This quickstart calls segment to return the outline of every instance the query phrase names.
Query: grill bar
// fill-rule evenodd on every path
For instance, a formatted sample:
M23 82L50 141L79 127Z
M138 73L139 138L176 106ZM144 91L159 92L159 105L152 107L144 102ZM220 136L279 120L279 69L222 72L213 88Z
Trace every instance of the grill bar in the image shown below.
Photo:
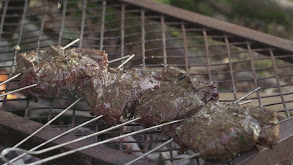
M13 54L7 58L0 59L0 69L5 71L1 75L11 77L11 70L14 66L14 60L16 53L25 52L32 50L46 48L52 43L57 43L61 45L68 43L74 38L80 37L82 41L77 46L81 47L98 48L106 51L110 60L129 54L137 55L127 67L155 67L172 66L203 81L213 81L218 87L220 94L229 94L229 97L220 97L223 102L233 102L242 96L247 91L254 89L254 87L261 86L261 90L251 96L252 104L264 106L277 111L288 116L292 111L293 101L291 97L293 93L290 89L293 85L291 71L293 68L292 59L292 42L234 25L203 16L170 6L155 3L149 0L144 1L134 0L90 0L75 2L65 0L61 4L61 8L57 10L53 7L55 3L51 1L39 1L35 7L26 1L27 9L22 5L11 4L12 1L3 1L1 12L1 26L0 36L14 45L19 41L20 51L10 50L11 46L7 44L1 45L0 58L7 54ZM4 104L3 109L43 123L55 116L69 101L62 99L41 99L42 105L32 102L27 98L21 98L0 100ZM129 149L124 147L131 142L123 140L111 143L120 151L135 154L146 152L161 140L153 140L152 137L160 132L143 133L137 141L140 145L140 149ZM56 123L55 127L63 129L77 125L83 120L89 118L86 107L84 102L77 105L61 119L66 123ZM181 159L174 153L180 153L178 146L169 145L155 152L166 152L169 157L154 159L148 155L146 159L152 162L163 161L172 161ZM4 89L0 90L2 92L18 89L18 80L14 80ZM97 131L105 128L102 122L89 125L89 129ZM106 134L110 137L123 134L125 128ZM96 142L105 137L101 136L95 136L92 141ZM276 82L265 86L262 82L270 82L271 79ZM19 27L18 32L12 31L10 27ZM13 18L21 22L8 21ZM197 164L203 164L196 157ZM19 38L15 38L12 34L18 34ZM137 126L127 126L128 130ZM79 133L78 136L84 136L86 133ZM112 63L115 68L119 63ZM265 93L270 90L274 92ZM15 13L11 12L17 9Z
M256 77L256 73L255 69L256 70L254 65L252 52L251 50L251 46L248 42L247 45L247 46L249 57L252 70L253 79L255 87L256 88L258 88L258 85ZM262 106L259 93L258 92L257 90L256 92L258 100L260 106Z
M162 14L160 18L161 20L161 25L162 41L163 46L162 48L163 52L164 66L165 68L167 65L167 57L166 44L166 40L165 25L165 19L163 15Z
M41 26L39 32L37 44L37 47L36 52L39 52L41 39L44 28L45 16L45 15L47 12L47 8L48 4L47 3L49 2L45 1L45 4L42 9L42 13Z
M67 4L67 0L64 0L63 3L62 7L63 5L62 16L60 29L58 42L59 44L57 45L61 46L62 39L63 35L64 27L66 15Z
M24 7L22 17L20 21L20 29L18 38L16 46L19 46L20 43L22 38L23 32L24 21L26 14L28 6L28 0L25 0L24 5ZM12 73L13 69L12 69L14 64L14 60L13 60L8 72L9 72L9 76L12 76ZM5 96L3 100L3 106L2 106L4 109L7 101L7 96ZM9 88L10 83L8 82L6 85L5 93L7 93ZM14 53L14 58L12 59L16 59L16 56L18 52L18 50L15 50Z
M173 139L171 139L167 141L158 146L147 152L139 157L135 159L130 162L129 162L126 164L124 165L128 165L132 164L137 161L141 159L151 153L157 150L158 149L159 149L165 145L166 145L173 141Z
M124 55L124 51L125 45L124 41L125 37L125 31L124 33L125 29L125 4L122 4L121 7L121 39L120 37L121 45L121 54L122 58Z
M93 164L123 164L128 162L134 159L135 157L109 148L105 146L101 145L88 150L82 151L73 154L73 156L63 158L56 161L52 161L52 163L65 164L69 163L72 164L86 164L84 163ZM17 116L7 112L0 111L0 122L1 128L0 135L1 133L0 139L7 144L13 145L19 141L24 137L32 133L42 125L36 122L26 119ZM53 138L63 133L59 129L47 127L41 132L33 137L24 144L22 145L24 149L29 149L35 147L40 142L44 142ZM82 141L77 144L64 147L53 152L51 154L56 154L71 150L79 146L85 146L93 143L86 141ZM46 146L52 146L76 139L76 136L69 134L63 137L63 138L50 143ZM44 154L46 155L40 155L42 159L51 155L49 154ZM152 164L146 161L142 160L141 159L141 163L146 164ZM14 137L16 133L18 136ZM114 157L111 155L115 155ZM17 123L23 123L21 124Z
M245 38L275 47L280 49L283 50L293 51L293 43L290 41L273 36L259 32L243 27L228 23L220 21L216 19L205 16L195 13L188 11L175 7L171 7L167 5L160 3L156 3L150 0L146 0L142 4L140 0L118 0L120 1L134 5L142 8L146 8L159 13L163 14L182 20L190 22L221 31L226 32L226 33Z
M186 31L184 23L181 23L181 27L183 35L184 49L185 64L185 67L187 75L190 75L189 70L189 62L187 52L187 44L186 37L187 39L186 35Z
M146 63L145 61L146 57L145 55L146 51L145 44L146 40L145 42L145 13L144 9L141 9L141 39L142 55L142 66L145 67Z
M209 78L209 82L210 80L212 83L212 79L210 65L211 65L210 62L209 53L210 55L209 50L209 45L207 37L207 33L205 29L203 30L203 34L205 45L204 43L205 47L205 49L206 53L205 51L206 61L206 65Z
M275 56L274 55L273 50L270 49L270 53L273 65L274 73L274 77L275 75L278 91L279 91L283 106L284 106L284 110L285 110L287 116L290 117L290 115L286 106L286 104L284 98L283 92L281 90L279 76L277 73L277 68L275 60Z
M105 26L105 22L106 8L106 0L103 0L102 4L103 8L102 9L101 21L101 25L100 40L100 50L103 50L104 42L103 44L104 40L104 30L105 32L104 28L105 30L104 24Z
M97 120L101 118L103 116L99 116L97 117L96 117L88 121L77 126L76 127L69 130L53 138L48 141L45 142L29 150L30 151L34 151L39 148L59 138L75 130L76 129L77 129L87 124ZM13 162L25 155L27 153L24 153L15 158L9 161L9 163Z
M7 10L8 6L8 2L10 1L6 0L8 1L5 1L4 7L1 19L0 32L0 38L2 36L4 25L4 21L6 17Z
M233 91L233 95L235 100L237 99L236 94L237 88L236 90L234 75L233 71L232 67L233 69L231 57L230 46L229 41L227 37L227 34L225 34L225 41L227 52L229 63L229 70L231 78Z
M82 7L82 12L81 25L80 34L79 39L80 37L79 47L81 48L83 44L84 31L85 27L86 13L87 4L87 0L83 0Z

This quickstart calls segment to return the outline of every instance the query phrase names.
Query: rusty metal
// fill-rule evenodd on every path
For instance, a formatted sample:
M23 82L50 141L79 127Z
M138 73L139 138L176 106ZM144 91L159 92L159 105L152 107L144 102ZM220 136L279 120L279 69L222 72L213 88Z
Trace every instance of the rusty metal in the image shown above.
M76 153L69 157L65 157L58 160L54 162L60 164L66 163L75 164L124 164L134 159L135 157L131 155L125 154L116 150L114 150L102 145L96 147L82 151ZM8 145L13 145L32 133L37 129L42 126L41 124L24 118L20 117L8 112L0 111L0 135L1 143L5 143ZM60 129L47 127L41 132L33 137L25 143L21 145L24 148L29 149L37 145L63 133ZM67 146L47 154L41 155L42 158L48 157L52 154L56 154L71 150L80 146L84 146L92 143L88 141L81 141L81 142ZM69 134L62 138L48 144L47 146L54 146L58 144L62 144L67 141L70 141L76 139L76 136ZM141 160L143 164L144 163L149 164L148 162ZM107 153L111 153L110 155Z
M0 31L1 42L0 49L0 76L12 77L15 57L17 53L46 48L51 44L65 45L77 37L82 41L74 46L101 49L106 51L110 60L129 54L136 54L131 63L123 67L151 67L172 66L203 81L213 81L219 88L221 102L233 102L248 92L260 86L261 90L249 97L256 106L263 106L281 113L292 114L293 104L293 91L287 89L293 87L292 77L293 61L293 42L287 40L221 21L195 13L148 0L87 0L74 2L66 0L60 2L61 8L56 11L57 5L51 1L39 1L37 6L30 6L29 0L3 1L0 11L1 20ZM5 98L0 101L4 110L9 111L25 118L45 123L55 116L58 112L73 101L66 99L42 99L37 103L32 102L29 98L22 96L15 99L9 99ZM287 124L286 129L282 125L281 134L288 133L287 139L283 140L276 148L282 147L282 155L276 153L274 149L258 153L254 149L236 158L235 163L252 162L260 158L258 162L265 162L262 156L272 154L280 156L269 156L274 160L270 162L279 162L285 159L284 155L292 153L287 150L290 146L285 144L289 142L293 133ZM141 139L134 141L120 140L109 145L117 145L119 151L133 154L138 153L145 153L149 151L148 145L154 143L164 143L167 139L154 140L148 137L160 133L159 131L143 134ZM66 129L78 125L82 121L90 118L86 104L82 102L51 126ZM168 152L171 157L156 159L146 158L149 162L168 161L173 162L180 159L171 151L181 151L178 147L170 146L160 150L156 153ZM0 92L6 92L19 88L19 80L15 79L9 82ZM103 123L90 124L89 127L96 132L106 127ZM139 150L123 149L124 145L138 143L142 146ZM107 134L107 138L125 133L122 129L113 131ZM99 135L93 138L93 143L105 138ZM277 83L267 85L262 84L272 79ZM203 164L197 156L193 161L197 164ZM116 62L109 65L112 67L116 67L123 63ZM20 46L20 51L10 49L15 45ZM273 90L273 93L265 94L267 90ZM261 75L262 71L266 71L267 75ZM139 127L136 125L132 125L127 128ZM87 133L82 133L77 136L85 136ZM221 97L228 93L230 97ZM267 65L259 65L259 63L267 63Z
M263 33L237 25L225 22L206 16L202 15L172 6L166 5L161 3L157 3L150 0L145 0L143 3L139 0L118 0L120 1L128 3L139 7L144 8L166 15L179 19L183 21L191 22L199 25L218 30L225 33L230 34L251 40L277 48L287 51L293 51L293 42L288 40L283 39L270 35Z

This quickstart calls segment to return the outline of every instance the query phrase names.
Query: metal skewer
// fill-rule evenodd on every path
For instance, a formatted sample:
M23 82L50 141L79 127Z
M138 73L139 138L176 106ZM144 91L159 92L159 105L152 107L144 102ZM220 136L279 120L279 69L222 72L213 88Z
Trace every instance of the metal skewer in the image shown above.
M136 55L134 54L131 55L131 56L120 65L116 68L120 69L122 67Z
M20 142L13 146L14 147L12 148L17 147L33 136L39 132L44 128L50 124L54 121L60 116L68 110L73 106L79 102L82 98L81 96L79 99L78 99L64 110L48 122L40 128L26 138L24 139ZM3 96L7 95L11 93L17 92L28 88L33 87L39 84L34 84L21 88L17 89L13 91L8 92L1 95L0 96L0 97ZM8 82L22 74L23 73L19 73L17 74L9 79L8 79L0 84L3 85L3 84ZM79 39L77 39L75 40L64 47L62 48L63 50L67 48L75 43L79 41Z
M40 128L26 138L24 139L20 142L13 146L13 147L17 147L33 136L43 129L44 128L49 125L59 117L72 107L79 102L82 98L81 96L79 99L78 99L64 110L48 122Z
M277 124L280 124L289 120L293 119L293 117L288 117L290 118L287 118L283 120L277 122ZM269 125L263 128L269 128L273 126L276 126L274 125Z
M39 132L47 126L51 124L54 121L68 110L73 106L79 102L82 98L81 96L79 99L78 99L64 110L56 116L41 127L33 133L31 134L27 137L12 147L13 148L15 148L19 146L29 139L33 136ZM0 159L1 157L3 161L4 160L7 164L8 161L5 157L2 157L2 154L4 150L1 152ZM5 161L6 159L7 161Z
M261 88L259 87L255 89L242 97L237 100L233 102L235 104L249 96Z
M71 42L65 46L60 49L64 50L71 46L81 40L78 38L77 39Z
M28 86L27 86L14 90L0 95L0 97L5 96L9 94L23 90L29 88L33 87L39 84L33 84Z
M0 98L1 96L5 96L9 94L23 90L29 88L33 87L39 84L33 84L31 85L17 89L13 91L8 92L1 95L0 94ZM0 86L14 79L22 74L23 73L19 73L10 78L0 83ZM80 40L79 38L71 42L62 48L60 49L64 50L69 47L71 46Z
M139 160L149 154L157 150L165 145L166 145L173 141L174 140L172 137L171 139L163 143L149 151L135 159L131 161L124 165L129 165Z
M126 58L128 58L127 60L123 62L120 66L117 67L120 68L133 58L136 55L132 54L134 55L129 55L119 58L109 61L108 63L111 63L122 60ZM13 91L8 92L0 95L0 97L3 96L5 96L9 94L23 90L29 88L39 85L37 84L33 84L28 86L27 86L17 89ZM6 80L1 83L0 82L0 86L14 79L22 74L23 73L19 73L10 78ZM63 50L69 47L79 41L79 39L77 39L73 41L61 49L63 49Z
M92 134L76 139L68 142L53 146L42 150L36 151L29 151L25 150L25 154L26 153L29 154L36 155L51 151L52 150L68 145L91 137L99 135L112 130L120 127L133 122L138 120L141 118L137 118L126 122L109 128ZM13 148L4 149L1 154L1 156L5 155L9 152L12 151L19 151L19 148L17 148L17 149L13 147ZM4 161L7 162L6 159L7 161L6 157ZM24 151L24 150L21 149L21 151ZM3 156L2 160L4 158ZM6 154L5 153L6 151Z
M81 97L71 105L55 117L40 128L32 134L11 148L15 148L17 147L33 136L40 131L45 127L52 123L55 120L69 109L79 101L83 98ZM52 141L57 139L74 130L81 127L90 122L100 119L102 116L102 115L95 118L76 127L61 134L60 135L35 147L28 151L33 151ZM121 60L126 58L129 57L124 63L120 65L121 67L125 64L132 58L135 56L133 55L131 56L129 55L121 58L112 60L111 62L113 62ZM35 84L28 86L3 94L3 96L15 92L32 87L37 85L39 84ZM75 43L79 41L79 39L77 39L75 40L64 47L62 48L63 50L67 48ZM18 76L22 74L23 73L18 73L18 74L14 76L2 83L3 84L10 81ZM116 126L114 127L112 127L106 130L101 131L96 133L97 135L111 130L116 128ZM15 161L25 155L27 153L24 153L13 159L8 163ZM141 119L139 118L129 121L130 122L132 122ZM128 123L128 122L127 122L120 125L122 126ZM3 156L3 160L5 159ZM0 158L2 157L1 155ZM0 96L2 96L1 94ZM2 153L1 154L2 156Z
M34 165L42 163L59 158L76 152L79 151L93 147L106 143L122 138L140 133L151 130L157 128L172 124L182 121L184 120L182 118L181 120L177 120L161 124L151 127L136 131L122 135L112 138L99 142L95 143L85 146L72 150L43 159L29 164L27 165ZM5 162L8 162L7 158L4 156L6 155L10 152L12 151L16 151L25 152L25 153L34 155L44 153L49 151L53 148L55 149L55 145L54 147L52 147L38 151L30 151L18 148L7 148L3 150L1 154L2 158ZM112 127L96 133L94 133L95 135L98 133L110 131L108 129L114 128ZM73 141L62 144L61 143L62 146L73 143L71 142ZM138 118L131 120L131 122L135 121L140 119L141 118ZM123 125L130 123L130 121L123 123ZM118 125L121 126L122 126L122 124ZM114 126L115 128L117 127L115 126ZM74 140L75 141L79 139Z
M1 154L2 159L6 162L8 161L5 156L9 151L21 151L26 152L9 161L8 164L17 160L26 154L39 154L44 153L69 144L74 143L87 138L101 134L120 127L129 123L132 122L139 120L141 118L137 118L119 125L100 131L95 133L75 140L65 143L48 148L38 151L34 151L37 149L63 136L68 133L72 132L72 131L85 125L93 121L100 119L102 116L97 117L76 127L65 132L39 145L29 150L29 151L16 148L17 147L33 136L40 131L45 127L50 124L79 101L80 101L81 97L79 99L47 123L39 129L29 136L17 144L12 148L5 149ZM30 164L36 164L44 162L55 159L59 157L63 156L88 148L109 142L113 140L119 139L128 136L136 134L153 129L181 121L183 120L176 120L178 121L174 121L162 124L152 127L137 131L123 135L94 144L87 146L82 147L75 150L70 151L57 155L32 163ZM141 156L130 162L127 164L131 164L142 158L147 155L155 151L165 145L174 140L172 138L153 149L149 151ZM130 55L122 57L121 58L110 61L108 62L110 63L114 62L128 58L128 59L118 66L118 69L122 67L134 57L136 55L132 54L134 55ZM32 87L37 85L39 84L34 84L29 86L18 89L17 90L6 93L7 96L7 94L15 92ZM60 49L64 50L79 41L79 39L77 39ZM3 84L10 81L15 77L15 78L20 75L22 74L20 73L7 80L3 83Z
M238 104L241 105L246 104L252 102L252 100L246 100L248 101L244 101Z
M101 115L99 116L94 118L79 125L59 135L45 142L44 142L41 144L29 150L30 151L34 151L39 148L59 138L73 131L90 123L100 119L103 116ZM27 154L25 153L22 154L13 159L8 162L8 164L13 162L17 160ZM6 165L6 164L7 163L3 164Z
M125 59L131 56L129 55L125 56L109 61L108 60L108 64L118 61Z
M23 90L29 88L39 85L37 84L34 84L27 86L11 91L0 95L0 97L5 96L9 94ZM126 56L116 59L115 59L111 61L108 62L111 63L121 60L122 60L128 57L129 57L128 59L121 64L118 68L120 67L120 68L124 65L134 57L134 53L133 55L129 56L131 55ZM8 82L22 74L23 73L19 73L14 76L4 81L0 84L0 86Z
M23 73L19 73L6 80L0 83L0 86L16 78L22 74Z

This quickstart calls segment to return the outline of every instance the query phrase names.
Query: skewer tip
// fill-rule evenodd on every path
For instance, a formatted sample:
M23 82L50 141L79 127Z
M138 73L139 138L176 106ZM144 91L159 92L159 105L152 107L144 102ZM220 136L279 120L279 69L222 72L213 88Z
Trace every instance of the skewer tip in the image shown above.
M65 46L60 49L64 50L71 46L81 40L79 39L81 38L78 38L76 39Z

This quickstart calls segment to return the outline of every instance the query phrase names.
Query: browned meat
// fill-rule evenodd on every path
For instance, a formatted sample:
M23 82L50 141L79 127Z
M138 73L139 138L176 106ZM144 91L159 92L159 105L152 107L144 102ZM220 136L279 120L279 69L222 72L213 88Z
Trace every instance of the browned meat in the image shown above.
M250 106L241 106L233 104L229 105L227 104L222 104L215 101L211 101L200 109L199 112L193 115L182 123L175 126L168 127L163 129L163 132L170 136L174 137L179 144L184 147L200 153L203 159L207 161L215 161L217 162L231 159L239 153L249 150L254 147L256 143L270 147L278 142L279 127L275 113L262 108Z
M210 84L201 83L197 81L194 81L190 78L172 69L165 68L157 68L153 69L149 68L143 69L133 69L117 76L117 80L112 84L106 88L101 96L92 98L92 94L86 97L88 100L97 101L93 102L89 101L91 108L91 114L98 116L99 115L104 115L104 120L109 124L115 124L120 121L121 117L125 118L133 116L142 117L140 121L143 126L149 126L158 124L164 121L168 121L183 117L188 115L210 100L217 99L218 95L214 86ZM95 86L96 91L99 89ZM97 93L101 93L101 92L94 92Z
M103 51L79 48L74 48L66 50L62 50L61 47L57 47L51 46L48 50L39 52L40 53L32 52L28 54L24 53L17 56L17 72L22 72L21 80L20 82L21 86L25 86L37 83L38 85L32 88L26 90L25 92L30 95L34 98L45 97L57 97L61 94L74 94L79 85L85 80L97 75L102 70L106 70L108 66L107 55Z
M217 90L212 84L199 82L181 73L169 68L154 68L134 69L123 72L113 73L109 72L106 53L102 51L78 48L63 50L59 47L51 46L48 50L37 53L21 54L17 57L17 66L16 71L23 73L21 80L21 85L24 86L30 85L35 83L40 85L29 89L25 92L35 98L44 97L57 97L62 94L78 94L84 97L90 105L90 113L95 116L102 115L105 122L110 125L116 124L123 119L134 117L142 117L138 122L143 126L147 127L178 119L186 119L181 123L162 128L162 131L167 135L172 137L183 147L200 153L204 160L209 161L224 161L228 159L232 159L236 154L249 150L257 144L270 147L278 141L278 129L276 114L263 108L248 106L240 106L236 104L222 104L217 102L218 96Z
M97 99L92 99L91 96L86 96L87 100L95 100L94 102L90 102L91 108L90 110L91 114L98 116L99 115L104 115L103 119L109 124L111 125L115 124L120 121L120 118L124 116L125 118L127 115L127 111L131 111L133 108L137 99L143 94L141 93L148 90L152 90L160 85L160 80L165 76L161 74L167 74L167 72L154 72L150 71L148 72L137 69L133 69L122 73L118 73L117 76L116 81L112 84L105 88L103 94ZM95 91L96 94L100 92Z
M211 84L203 83L193 80L190 77L184 76L183 77L172 82L162 82L159 88L155 90L146 92L137 100L134 112L134 116L143 118L138 122L146 127L157 125L164 122L179 119L185 118L197 112L198 109L203 106L209 101L218 99L218 94L215 87Z

